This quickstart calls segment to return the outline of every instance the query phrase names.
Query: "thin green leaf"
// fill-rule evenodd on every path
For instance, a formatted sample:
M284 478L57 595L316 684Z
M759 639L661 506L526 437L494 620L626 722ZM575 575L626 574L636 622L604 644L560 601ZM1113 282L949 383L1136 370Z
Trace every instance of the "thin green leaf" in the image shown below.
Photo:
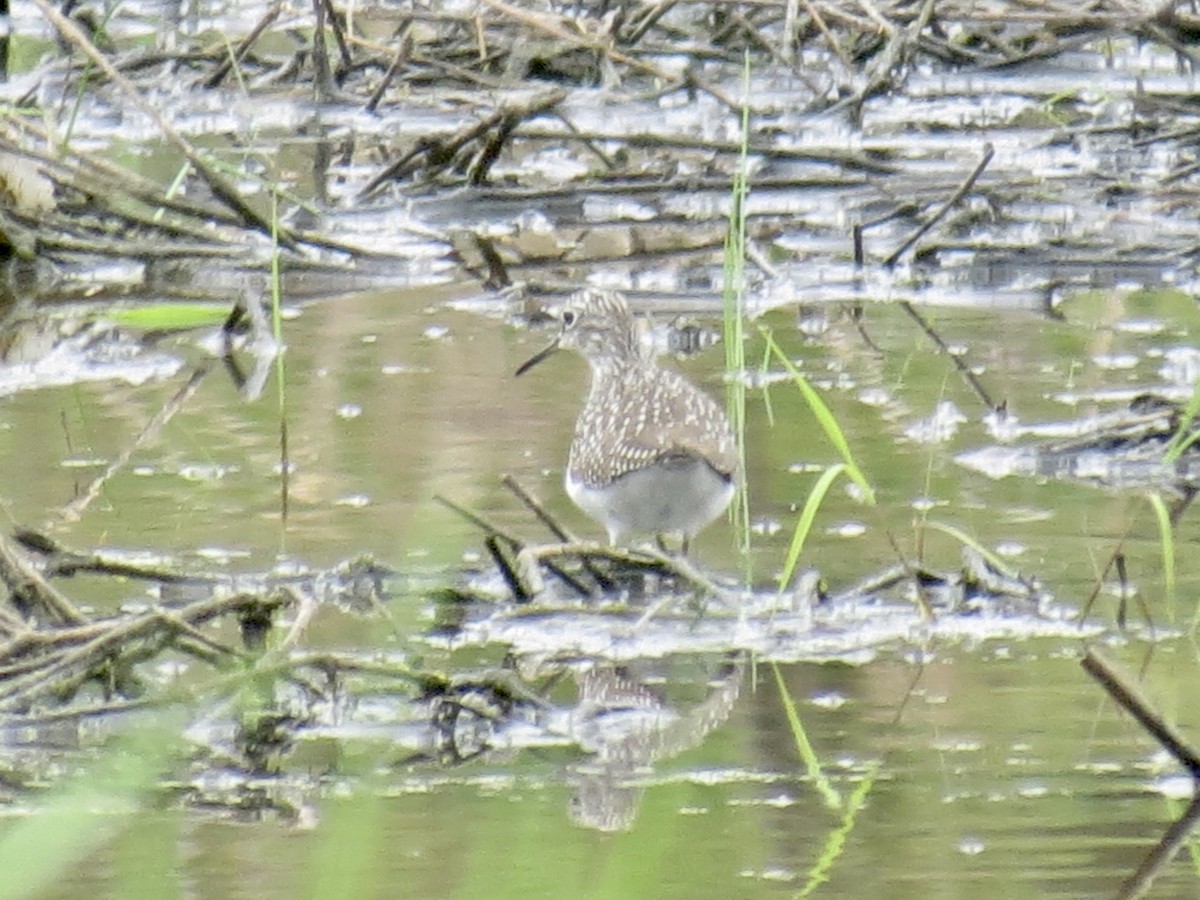
M807 537L810 532L817 513L829 489L838 476L847 470L844 464L838 463L826 469L810 491L795 527L787 556L778 580L780 592L790 583Z
M1175 548L1174 531L1170 518L1170 513L1162 497L1157 493L1151 493L1148 498L1151 507L1154 512L1159 533L1163 568L1164 590L1167 599L1168 619L1172 624L1175 620L1175 592L1176 588L1175 567ZM1192 628L1195 629L1200 621L1200 607L1198 607L1197 614L1193 617Z
M179 303L161 303L125 308L116 308L105 312L104 317L122 326L142 330L169 331L219 325L229 316L229 304L183 302Z
M1160 494L1152 493L1147 497L1154 512L1159 533L1163 562L1164 591L1167 599L1168 619L1174 624L1175 618L1175 551L1174 530L1170 520L1170 513ZM1193 629L1197 625L1198 618L1193 616ZM1196 614L1200 617L1200 606Z
M1185 450L1200 438L1200 430L1193 430L1192 426L1197 416L1200 412L1200 381L1198 381L1186 407L1181 415L1175 432L1164 450L1164 462L1168 464L1174 463Z
M925 527L941 532L951 537L960 543L973 549L994 569L1007 577L1015 579L1020 578L1020 573L1007 564L1000 556L980 544L977 540L956 527L951 525L930 520L925 522Z
M835 417L819 394L808 382L774 340L771 330L760 325L760 330L774 354L791 376L829 440L842 458L848 475L862 489L865 502L873 505L875 501L874 492L862 471L855 461L848 442Z
M768 426L774 428L775 421L770 393L770 385L765 376L769 373L769 365L772 353L770 347L765 345L763 357L759 369L759 373L761 380L762 389L761 390L765 414L767 418Z

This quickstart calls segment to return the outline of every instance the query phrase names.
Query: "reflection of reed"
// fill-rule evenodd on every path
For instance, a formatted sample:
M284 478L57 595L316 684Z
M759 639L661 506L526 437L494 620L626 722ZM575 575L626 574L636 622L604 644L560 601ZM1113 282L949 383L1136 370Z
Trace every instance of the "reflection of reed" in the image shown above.
M1132 680L1119 670L1094 648L1089 648L1081 662L1084 669L1107 691L1111 698L1137 720L1147 732L1151 734L1167 752L1188 770L1193 780L1193 789L1200 783L1200 754L1175 728L1153 709ZM1157 875L1185 843L1200 821L1200 793L1197 793L1183 814L1169 827L1160 840L1114 896L1118 898L1131 898L1141 896L1149 889Z
M1081 664L1085 670L1104 687L1111 697L1137 720L1160 744L1173 757L1188 770L1194 779L1200 780L1200 753L1172 726L1155 711L1130 679L1122 674L1093 647L1088 650Z

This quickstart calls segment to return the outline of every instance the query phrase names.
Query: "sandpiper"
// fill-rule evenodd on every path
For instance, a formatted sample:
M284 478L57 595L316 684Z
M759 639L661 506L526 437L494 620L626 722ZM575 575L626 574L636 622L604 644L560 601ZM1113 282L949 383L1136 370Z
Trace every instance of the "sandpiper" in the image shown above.
M641 345L636 324L623 296L615 292L588 288L575 293L561 306L548 312L560 322L557 339L517 369L518 376L563 347L577 350L590 364L591 380L587 397L576 423L564 480L567 493L582 510L605 526L612 544L623 543L630 535L681 535L684 545L725 510L733 495L739 455L729 422L721 406L677 372L660 367Z

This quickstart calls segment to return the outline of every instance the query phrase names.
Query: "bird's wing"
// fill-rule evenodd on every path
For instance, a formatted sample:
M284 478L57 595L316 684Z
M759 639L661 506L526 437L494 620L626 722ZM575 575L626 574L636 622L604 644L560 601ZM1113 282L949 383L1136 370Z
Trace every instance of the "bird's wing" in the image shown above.
M657 390L639 403L630 403L621 442L633 458L641 459L643 464L670 458L703 458L721 474L732 477L737 470L739 458L736 445L724 413L714 400L671 370L661 370L656 382Z

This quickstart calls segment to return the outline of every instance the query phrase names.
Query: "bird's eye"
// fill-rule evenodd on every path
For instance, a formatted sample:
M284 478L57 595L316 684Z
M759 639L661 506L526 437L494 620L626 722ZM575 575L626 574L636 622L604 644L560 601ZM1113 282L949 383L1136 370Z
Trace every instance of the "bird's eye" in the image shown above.
M564 309L561 314L561 319L564 327L569 328L575 325L577 319L577 315L575 311L571 309Z

